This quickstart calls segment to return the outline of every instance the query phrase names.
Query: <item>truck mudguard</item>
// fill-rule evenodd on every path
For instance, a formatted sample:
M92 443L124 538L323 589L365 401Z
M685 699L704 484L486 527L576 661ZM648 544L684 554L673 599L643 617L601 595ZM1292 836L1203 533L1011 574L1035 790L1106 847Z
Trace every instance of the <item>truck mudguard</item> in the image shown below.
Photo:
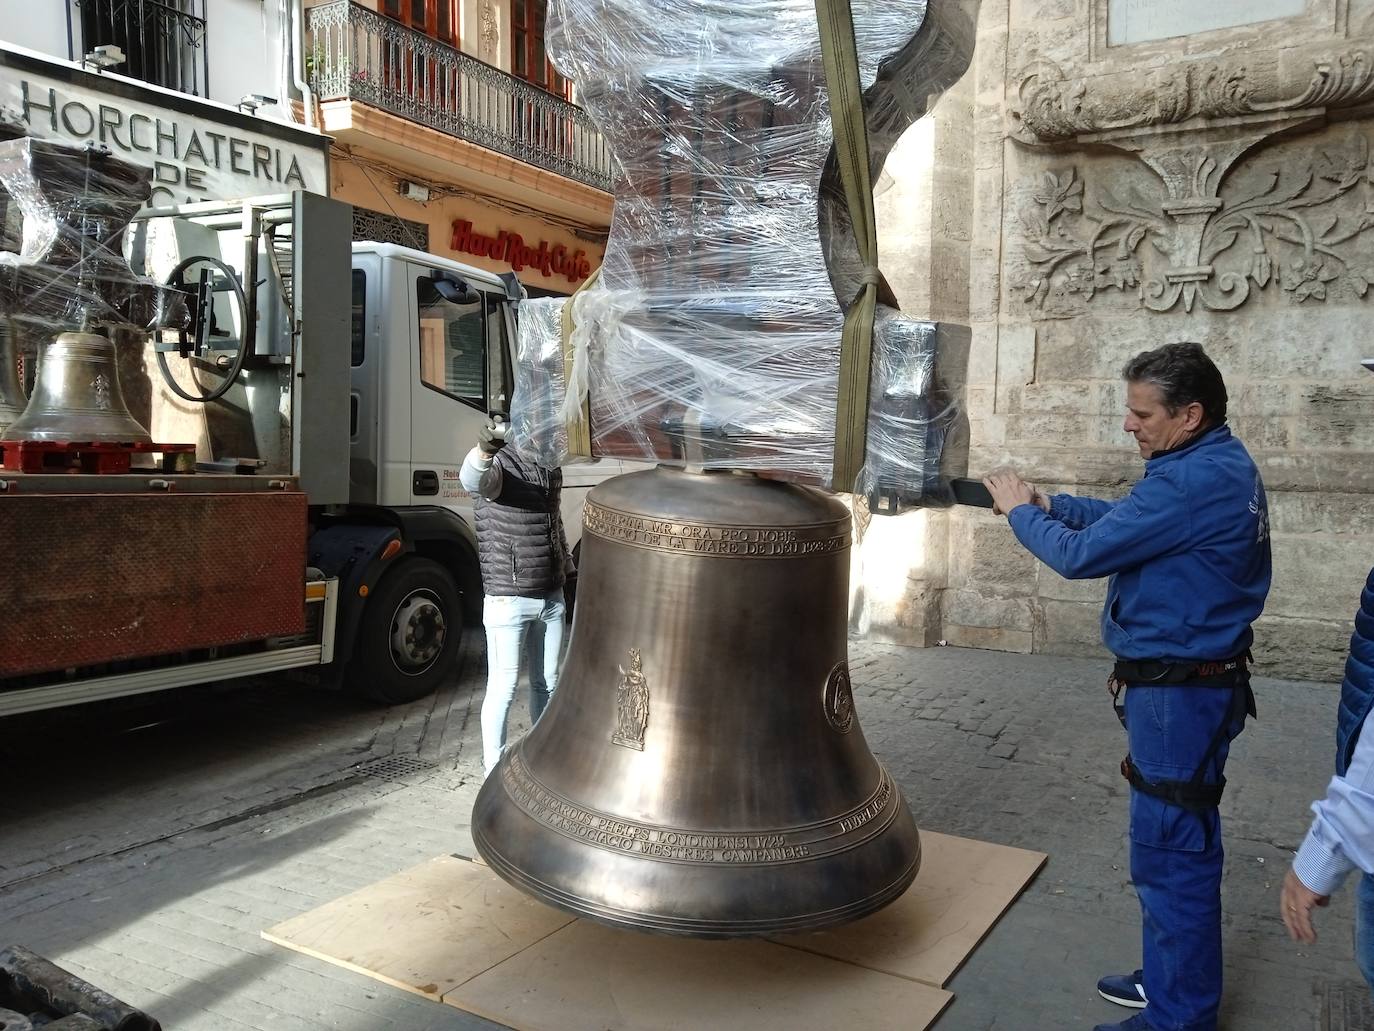
M335 639L335 663L340 666L350 659L358 623L369 594L400 555L415 554L430 558L447 568L460 589L466 619L480 624L482 596L474 528L453 511L436 505L399 508L354 506L343 516L331 517L309 538L309 564L340 580ZM389 557L385 554L392 540L401 544Z
M474 527L451 509L439 506L412 506L382 510L393 516L412 552L433 559L446 567L453 576L462 594L464 613L469 622L481 623L482 589L477 557L476 533Z

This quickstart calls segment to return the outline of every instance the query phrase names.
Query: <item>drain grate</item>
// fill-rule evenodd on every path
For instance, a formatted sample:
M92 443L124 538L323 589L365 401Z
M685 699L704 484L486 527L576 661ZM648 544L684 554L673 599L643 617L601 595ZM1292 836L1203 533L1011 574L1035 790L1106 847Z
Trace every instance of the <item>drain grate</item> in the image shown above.
M1374 999L1368 985L1363 982L1348 981L1336 983L1328 983L1322 986L1320 1031L1374 1031Z
M358 775L389 780L400 780L420 774L434 771L437 764L432 761L424 760L412 755L392 755L368 761L359 765L357 769Z

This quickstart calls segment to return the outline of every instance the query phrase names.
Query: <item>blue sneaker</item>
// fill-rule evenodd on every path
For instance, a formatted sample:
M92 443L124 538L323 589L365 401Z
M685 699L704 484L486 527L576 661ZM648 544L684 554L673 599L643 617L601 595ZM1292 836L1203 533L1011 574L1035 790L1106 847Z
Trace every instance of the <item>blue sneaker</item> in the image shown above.
M1110 975L1102 978L1097 985L1099 994L1108 1001L1129 1008L1142 1009L1148 1004L1143 987L1143 974L1140 969L1129 975Z
M1092 1031L1155 1031L1147 1022L1143 1013L1138 1013L1127 1020L1119 1023L1097 1025Z

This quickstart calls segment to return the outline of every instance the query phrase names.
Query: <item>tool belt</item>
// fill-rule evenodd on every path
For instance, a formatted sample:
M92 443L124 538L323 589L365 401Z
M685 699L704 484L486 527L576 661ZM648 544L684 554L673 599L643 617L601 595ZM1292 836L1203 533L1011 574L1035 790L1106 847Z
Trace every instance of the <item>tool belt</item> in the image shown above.
M1152 686L1183 684L1203 684L1227 686L1243 678L1248 682L1248 668L1251 658L1249 652L1229 659L1217 661L1164 662L1156 660L1118 660L1113 668L1112 679L1121 684L1137 683Z
M1170 804L1202 816L1219 805L1226 783L1224 776L1212 784L1204 781L1211 762L1223 744L1230 739L1230 728L1238 723L1242 725L1246 716L1257 718L1256 704L1250 684L1249 664L1253 660L1248 652L1226 660L1171 662L1152 660L1117 660L1109 680L1115 711L1125 727L1124 705L1119 698L1121 689L1130 685L1157 687L1172 686L1232 689L1232 702L1221 725L1214 734L1192 778L1188 780L1149 780L1135 767L1129 754L1120 762L1121 773L1134 789ZM1210 848L1210 828L1208 824L1208 844Z

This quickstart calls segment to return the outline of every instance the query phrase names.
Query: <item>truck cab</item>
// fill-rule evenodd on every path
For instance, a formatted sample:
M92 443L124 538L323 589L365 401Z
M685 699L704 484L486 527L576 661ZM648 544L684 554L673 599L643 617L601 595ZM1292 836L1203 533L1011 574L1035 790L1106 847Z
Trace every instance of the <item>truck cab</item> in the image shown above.
M393 244L359 242L352 245L349 426L350 430L349 502L393 508L441 505L472 522L472 499L461 486L458 473L484 422L495 414L508 420L513 389L519 285L508 277ZM582 509L589 488L624 469L619 461L603 460L564 468L563 520L571 546L580 537Z

